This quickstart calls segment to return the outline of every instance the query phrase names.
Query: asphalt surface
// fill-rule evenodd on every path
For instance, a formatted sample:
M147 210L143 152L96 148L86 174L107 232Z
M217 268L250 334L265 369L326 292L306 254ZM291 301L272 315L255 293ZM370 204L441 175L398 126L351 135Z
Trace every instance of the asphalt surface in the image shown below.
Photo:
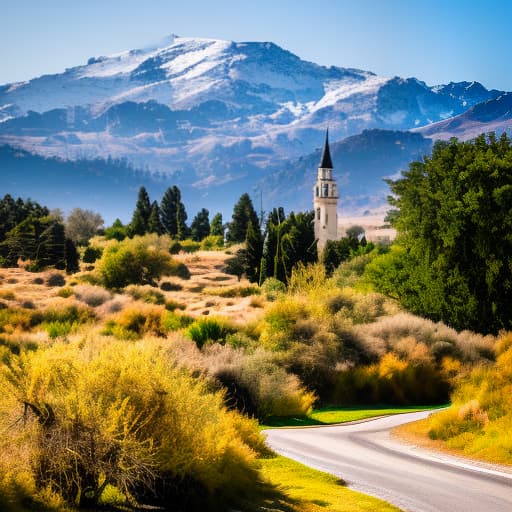
M358 423L314 428L266 429L267 443L274 451L312 467L331 473L343 479L350 488L384 499L405 511L422 512L512 512L512 473L508 469L436 453L401 443L390 436L390 430L396 426L429 416L429 411L397 415Z

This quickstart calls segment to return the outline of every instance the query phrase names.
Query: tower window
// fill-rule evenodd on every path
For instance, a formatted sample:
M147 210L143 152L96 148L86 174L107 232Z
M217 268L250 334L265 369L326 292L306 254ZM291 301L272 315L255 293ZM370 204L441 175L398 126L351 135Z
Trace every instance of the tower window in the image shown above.
M328 197L329 195L329 191L328 193L329 187L328 183L327 185L326 183L324 186L324 197Z
M317 185L316 190L316 197L320 196L319 195L319 188Z
M317 219L320 220L321 216L321 212L320 208L317 208Z
M328 224L328 215L326 211L325 218L325 224Z

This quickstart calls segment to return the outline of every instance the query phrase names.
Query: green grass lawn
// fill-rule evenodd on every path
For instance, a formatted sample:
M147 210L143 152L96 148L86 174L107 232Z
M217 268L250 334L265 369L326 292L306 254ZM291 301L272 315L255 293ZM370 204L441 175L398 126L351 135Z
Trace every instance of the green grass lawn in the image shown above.
M432 406L405 406L401 407L385 406L365 406L343 407L330 407L315 409L309 416L295 417L270 417L266 419L262 428L289 427L324 425L333 424L365 419L385 415L396 414L437 409L446 405L434 405Z
M285 499L272 503L272 507L266 510L302 512L361 512L365 511L380 512L397 512L399 509L379 499L371 497L349 489L345 486L344 482L336 477L314 469L309 468L299 463L281 456L273 458L260 459L262 475L281 492Z

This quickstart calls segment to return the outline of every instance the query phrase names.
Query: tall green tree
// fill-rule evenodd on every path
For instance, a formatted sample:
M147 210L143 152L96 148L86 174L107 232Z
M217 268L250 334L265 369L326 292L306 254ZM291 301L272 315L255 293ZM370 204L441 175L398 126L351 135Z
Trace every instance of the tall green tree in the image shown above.
M314 217L313 212L300 213L296 214L292 211L287 218L282 208L277 208L270 213L267 220L262 265L265 275L262 277L274 277L286 283L290 277L293 266L300 262L305 264L314 262L318 259L314 233Z
M189 229L186 223L187 218L188 218L184 204L179 200L177 207L176 224L177 222L177 237L180 241L186 239L189 235Z
M162 224L166 233L173 237L177 236L178 229L177 224L177 219L178 197L180 197L179 189L174 185L166 190L162 198L160 206Z
M499 140L492 133L487 137L483 135L470 142L449 141L436 143L431 157L412 163L401 179L389 182L393 196L390 203L397 208L390 220L398 232L398 243L402 250L393 252L392 265L384 266L377 261L368 271L373 274L378 288L380 280L394 292L404 306L416 313L444 321L458 329L468 328L482 332L494 332L512 327L512 266L511 262L512 246L512 149L510 140L504 133Z
M139 190L138 197L130 226L130 235L143 235L148 232L148 225L151 212L151 203L146 189L142 186Z
M254 282L260 282L261 266L263 251L263 239L260 230L254 228L251 221L249 221L246 236L245 273L249 281Z
M185 207L181 199L181 193L178 187L175 185L168 188L164 194L160 205L161 221L165 232L171 236L181 240L187 238L189 231L186 223L187 219L187 215Z
M66 242L64 225L56 221L51 221L46 229L42 232L38 242L39 242L39 246L37 255L37 259L40 263L42 267L52 266L58 269L66 269Z
M197 241L201 241L209 235L210 233L209 211L203 207L196 215L193 220L191 226L191 235L193 240Z
M151 206L151 210L150 215L148 221L148 233L156 233L160 235L163 234L164 230L161 220L161 215L160 208L157 201L154 201Z
M229 224L228 241L235 243L240 243L245 241L248 225L250 221L255 229L260 229L260 226L258 218L249 195L244 192L234 207L231 224Z
M220 213L216 213L213 217L211 221L210 228L210 234L216 236L224 236L224 228L222 220L222 214Z

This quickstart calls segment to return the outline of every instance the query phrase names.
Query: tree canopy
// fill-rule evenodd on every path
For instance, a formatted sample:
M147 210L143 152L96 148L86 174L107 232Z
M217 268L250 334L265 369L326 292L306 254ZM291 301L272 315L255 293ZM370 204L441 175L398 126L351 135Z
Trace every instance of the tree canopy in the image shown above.
M470 142L449 141L436 143L431 157L425 157L423 161L412 163L401 179L389 182L393 195L389 200L396 210L390 217L393 226L397 229L399 249L385 256L386 262L376 260L366 271L380 289L394 295L411 311L438 320L442 320L458 329L471 329L483 332L494 332L512 327L512 184L512 149L510 139L504 134L498 139L491 134L481 136Z
M231 224L229 224L228 241L235 243L240 243L245 241L249 222L251 222L253 228L259 230L260 226L259 220L249 195L250 194L244 193L234 207Z

